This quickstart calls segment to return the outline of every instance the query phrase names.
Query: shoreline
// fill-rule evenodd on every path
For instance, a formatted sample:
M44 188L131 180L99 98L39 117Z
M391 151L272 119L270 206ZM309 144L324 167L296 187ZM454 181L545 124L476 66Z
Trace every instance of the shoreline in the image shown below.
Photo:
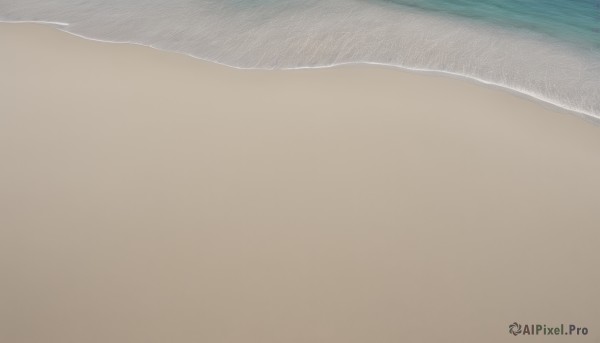
M595 114L591 112L580 110L573 107L562 104L557 101L525 89L520 89L487 80L474 76L443 70L420 68L374 62L349 62L315 66L289 67L274 68L252 67L241 67L213 60L203 58L184 51L172 50L162 48L148 44L131 41L115 41L99 39L68 31L69 23L42 21L4 21L0 20L0 24L23 24L46 25L58 30L82 39L96 42L114 44L126 44L151 48L158 51L177 54L201 61L215 64L239 70L254 70L275 71L279 70L283 71L321 69L334 68L338 67L367 66L385 67L399 69L405 71L432 75L436 75L470 81L483 86L502 90L533 101L538 103L552 110L562 112L571 115L575 115L596 125L600 125L600 114Z

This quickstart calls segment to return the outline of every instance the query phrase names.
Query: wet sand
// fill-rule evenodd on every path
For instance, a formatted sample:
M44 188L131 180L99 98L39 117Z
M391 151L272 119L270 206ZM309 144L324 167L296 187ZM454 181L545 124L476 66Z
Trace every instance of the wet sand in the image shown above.
M0 108L0 341L13 343L90 342L325 343L380 342L507 342L516 340L507 332L509 323L587 326L588 336L526 337L527 342L600 342L600 126L502 90L459 79L372 66L352 66L315 70L281 71L238 70L140 46L91 42L42 25L0 24Z

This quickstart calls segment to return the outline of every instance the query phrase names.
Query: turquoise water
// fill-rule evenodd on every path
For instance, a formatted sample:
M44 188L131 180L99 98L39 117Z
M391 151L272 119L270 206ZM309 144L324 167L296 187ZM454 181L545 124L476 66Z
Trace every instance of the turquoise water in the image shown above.
M431 11L479 20L511 29L530 30L594 49L600 49L600 0L390 0L395 3L427 11Z

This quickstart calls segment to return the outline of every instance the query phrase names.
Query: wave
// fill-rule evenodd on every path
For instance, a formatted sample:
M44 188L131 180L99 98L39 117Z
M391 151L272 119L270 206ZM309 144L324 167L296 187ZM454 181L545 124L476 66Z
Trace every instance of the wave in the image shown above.
M514 90L566 109L600 119L600 54L598 50L571 43L539 32L513 29L456 16L424 11L387 2L356 0L225 0L119 1L113 0L99 1L59 0L51 1L29 0L0 0L0 20L68 24L62 30L87 38L105 41L148 45L159 49L184 53L194 57L238 68L281 69L315 68L344 64L365 63L387 65L425 71L434 71L463 76Z

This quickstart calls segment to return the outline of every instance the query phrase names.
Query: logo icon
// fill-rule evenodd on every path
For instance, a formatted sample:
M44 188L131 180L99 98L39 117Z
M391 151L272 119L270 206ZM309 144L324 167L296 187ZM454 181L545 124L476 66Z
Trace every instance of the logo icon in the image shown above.
M509 325L509 333L510 333L515 336L519 335L522 331L522 326L516 322L515 322Z

